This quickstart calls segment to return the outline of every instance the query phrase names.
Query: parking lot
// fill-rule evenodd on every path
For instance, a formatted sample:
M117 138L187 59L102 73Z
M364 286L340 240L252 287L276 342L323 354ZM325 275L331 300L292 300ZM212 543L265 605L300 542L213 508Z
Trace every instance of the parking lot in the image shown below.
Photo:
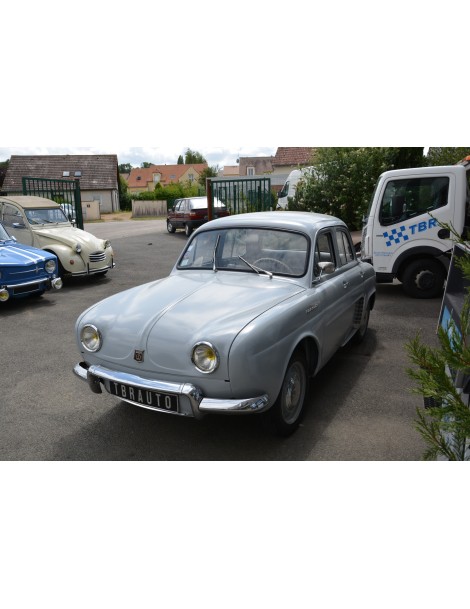
M420 330L428 343L436 344L435 332L440 308L440 300L417 301L406 298L399 285L378 285L377 304L371 316L369 335L361 346L343 348L311 383L308 411L302 426L291 438L283 439L268 435L257 417L208 417L201 422L143 410L118 401L110 395L94 395L71 371L80 357L74 335L74 324L80 313L99 300L123 290L167 275L186 242L184 234L169 235L162 220L89 224L85 228L97 236L112 239L117 267L105 277L69 281L61 292L50 292L40 299L7 302L0 310L1 327L0 460L355 460L420 460L425 445L414 427L415 409L422 404L421 397L411 394L411 382L404 371L408 365L404 344Z

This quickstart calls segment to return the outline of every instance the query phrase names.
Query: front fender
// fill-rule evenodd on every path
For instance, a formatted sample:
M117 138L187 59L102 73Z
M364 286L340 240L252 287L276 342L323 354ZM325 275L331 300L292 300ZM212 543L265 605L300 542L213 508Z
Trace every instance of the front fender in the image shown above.
M63 244L53 243L41 248L56 255L65 271L69 273L78 273L86 271L86 265L82 257L69 246Z

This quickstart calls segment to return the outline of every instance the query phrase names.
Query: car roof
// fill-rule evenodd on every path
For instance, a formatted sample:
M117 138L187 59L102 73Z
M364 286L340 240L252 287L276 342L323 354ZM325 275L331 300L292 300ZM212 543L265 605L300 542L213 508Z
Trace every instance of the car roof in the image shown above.
M259 212L235 215L230 216L211 221L203 227L204 229L227 228L238 226L242 227L275 228L280 229L295 230L303 232L313 233L327 226L338 226L347 228L347 225L341 220L332 216L310 212L269 211L271 212Z
M24 208L44 208L59 207L59 204L51 200L39 197L29 196L5 196L0 198L0 200L8 202L13 202Z

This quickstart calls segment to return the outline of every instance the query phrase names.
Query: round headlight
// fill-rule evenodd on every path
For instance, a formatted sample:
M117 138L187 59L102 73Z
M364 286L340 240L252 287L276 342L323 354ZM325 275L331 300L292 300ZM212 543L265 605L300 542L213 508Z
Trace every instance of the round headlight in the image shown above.
M192 353L192 361L193 363L199 371L205 374L209 374L215 372L219 366L220 362L219 355L214 346L206 342L201 342L194 347Z
M9 294L7 290L5 289L0 289L0 302L6 302L9 298Z
M51 274L55 272L56 268L56 264L54 260L50 260L46 262L45 267L46 271Z
M80 333L80 339L83 346L87 351L92 352L96 352L100 350L102 345L102 335L96 327L92 325L85 325L82 329Z
M104 241L104 248L106 249L111 248L111 242L109 240L105 240L107 241Z
M76 254L77 252L79 255L82 251L82 246L79 244L78 243L75 247Z

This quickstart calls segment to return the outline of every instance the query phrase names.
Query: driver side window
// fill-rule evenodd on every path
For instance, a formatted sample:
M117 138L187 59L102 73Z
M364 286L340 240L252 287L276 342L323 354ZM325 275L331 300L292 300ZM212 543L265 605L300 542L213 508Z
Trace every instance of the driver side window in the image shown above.
M318 266L320 262L333 262L336 268L337 266L334 250L332 236L330 232L326 232L318 235L315 247L314 260L314 271L315 277L320 277L321 273L320 267Z

